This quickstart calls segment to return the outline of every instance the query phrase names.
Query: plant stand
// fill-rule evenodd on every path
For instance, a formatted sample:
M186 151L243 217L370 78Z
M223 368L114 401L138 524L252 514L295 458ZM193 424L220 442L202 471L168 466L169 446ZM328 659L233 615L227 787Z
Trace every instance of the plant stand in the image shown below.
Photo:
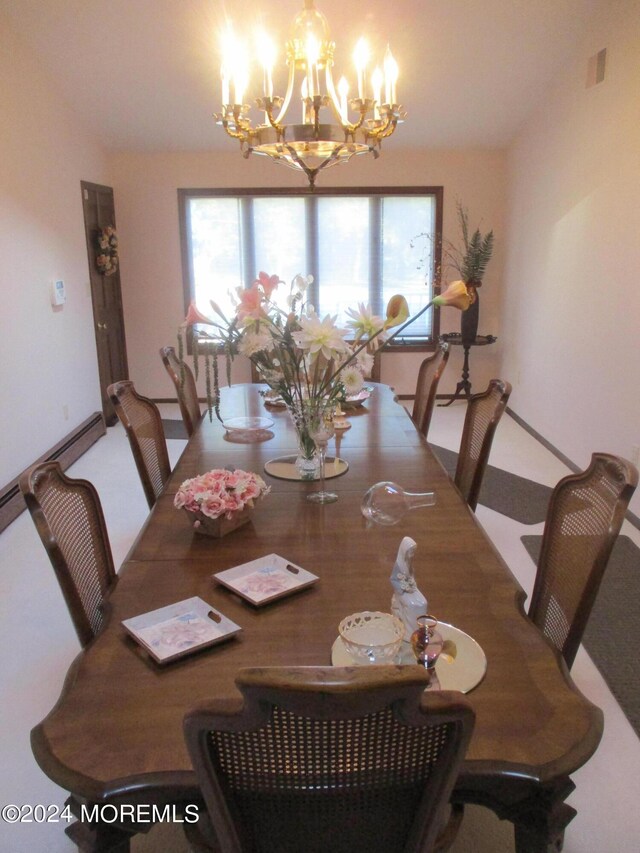
M461 380L457 383L455 392L447 402L437 404L441 407L445 407L449 406L456 400L464 396L467 400L471 395L471 383L469 379L470 371L469 364L470 346L484 346L492 344L497 340L497 336L487 335L476 335L475 340L463 343L461 333L447 333L440 336L440 341L452 345L463 346L464 356Z

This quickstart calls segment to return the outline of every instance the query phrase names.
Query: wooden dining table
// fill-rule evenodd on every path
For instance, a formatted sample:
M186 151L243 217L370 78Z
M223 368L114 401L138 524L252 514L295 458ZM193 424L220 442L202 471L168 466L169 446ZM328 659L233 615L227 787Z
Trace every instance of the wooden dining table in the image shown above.
M269 460L296 452L296 436L287 411L267 408L256 384L223 388L222 417L261 416L273 419L273 427L254 436L226 433L219 420L205 418L189 442L122 567L109 601L107 626L72 664L56 706L32 732L32 750L43 772L71 793L71 804L78 814L81 804L153 804L181 809L199 800L199 791L183 739L182 723L186 710L209 697L239 698L234 680L239 668L258 665L328 665L341 618L361 610L390 611L390 574L402 537L411 536L417 544L414 567L418 588L427 596L430 613L472 636L487 654L486 676L467 696L476 711L476 728L452 798L457 802L484 805L515 825L515 850L536 853L555 849L575 811L564 801L574 787L570 777L596 750L602 734L603 714L578 691L561 659L524 613L524 593L390 388L376 383L366 404L348 413L351 428L330 441L329 453L348 461L348 472L327 482L338 495L336 503L316 504L306 498L319 484L265 477L272 491L257 504L251 522L218 540L195 532L185 511L174 508L174 496L183 480L214 468L230 466L261 473ZM196 595L243 629L235 638L161 666L123 628L122 621ZM318 576L318 583L263 606L254 606L212 579L213 574L274 552ZM364 493L373 483L392 480L411 492L435 491L436 504L411 510L394 526L381 526L363 518L360 508ZM150 826L135 820L95 824L83 836L86 851L127 850L129 836Z

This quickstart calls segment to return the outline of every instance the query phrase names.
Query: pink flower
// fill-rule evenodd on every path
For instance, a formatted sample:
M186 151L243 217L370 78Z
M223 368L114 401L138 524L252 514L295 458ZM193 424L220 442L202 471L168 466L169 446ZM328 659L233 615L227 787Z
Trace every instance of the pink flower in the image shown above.
M225 512L227 508L227 502L219 496L210 495L209 497L200 504L200 509L204 515L213 519L217 518Z
M258 275L258 282L262 287L266 299L269 300L274 289L277 288L280 281L279 277L275 275L270 276L266 273L261 271Z
M264 315L261 305L263 297L263 293L260 289L256 281L250 288L246 289L240 287L235 290L238 295L239 301L236 311L239 320L244 320L248 318L258 319Z
M209 518L217 518L223 515L230 519L234 513L241 511L247 505L252 506L255 500L267 494L270 490L262 478L252 472L246 472L241 470L231 471L220 469L215 469L206 473L183 482L174 498L174 506L196 513L200 512Z
M196 324L202 324L213 325L211 320L200 312L196 306L194 301L191 301L188 310L184 323L188 326Z
M226 488L228 489L232 489L236 488L241 481L241 472L235 471L233 472L229 472L225 480Z

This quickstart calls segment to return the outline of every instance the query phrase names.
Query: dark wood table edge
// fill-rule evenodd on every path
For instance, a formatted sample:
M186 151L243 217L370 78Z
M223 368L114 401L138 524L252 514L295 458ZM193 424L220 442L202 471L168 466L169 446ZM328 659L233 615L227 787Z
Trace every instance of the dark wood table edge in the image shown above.
M575 787L569 775L589 760L597 748L603 733L604 719L602 711L585 697L573 682L559 655L558 662L568 687L583 698L590 708L591 724L588 740L576 745L558 760L534 769L526 765L466 759L451 798L453 803L463 806L473 804L488 808L501 820L507 820L514 824L515 850L519 853L544 853L561 849L565 830L577 811L564 802ZM97 853L127 853L131 836L150 831L153 823L117 822L87 824L81 820L83 806L90 811L95 806L141 805L175 809L176 814L181 815L188 804L202 809L202 801L194 771L190 770L148 773L115 780L106 783L73 771L57 760L43 729L47 718L54 713L71 685L84 655L84 650L74 660L66 676L60 696L49 714L31 731L31 747L37 763L48 777L72 794L66 802L79 820L68 828L67 833L81 850ZM525 598L523 593L517 596L521 603Z
M561 848L564 831L577 812L563 801L576 788L569 776L590 759L600 743L604 725L602 711L587 699L574 683L562 658L553 650L567 687L584 700L590 712L591 722L587 739L576 745L558 760L536 768L497 761L465 760L452 796L452 803L480 805L489 808L502 820L508 820L514 824L516 853L548 853ZM80 664L90 644L72 662L65 678L60 695L50 712L31 730L31 746L36 762L50 779L72 793L68 801L76 815L81 804L137 804L184 807L188 803L202 804L194 771L167 771L132 776L105 783L70 769L58 761L44 731L44 725L57 710L74 681ZM133 835L151 830L151 823L119 825L115 823L94 826L91 839L69 827L68 834L83 851L122 853L129 850L129 840ZM526 595L515 578L515 606L526 616L524 608ZM148 517L121 567L138 562L129 558L149 521ZM501 563L510 570L485 532L487 540ZM110 622L110 605L106 601L104 627ZM468 510L474 521L484 531L475 514ZM411 417L401 405L410 423ZM397 395L393 400L400 405Z

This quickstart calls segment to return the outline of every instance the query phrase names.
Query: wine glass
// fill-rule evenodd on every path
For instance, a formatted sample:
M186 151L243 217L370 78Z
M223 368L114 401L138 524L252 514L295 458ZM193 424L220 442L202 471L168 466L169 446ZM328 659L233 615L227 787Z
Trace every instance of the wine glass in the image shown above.
M381 525L395 525L411 510L420 507L435 505L435 492L414 493L406 491L396 483L386 481L375 484L365 493L361 505L361 511L365 518Z
M319 463L319 479L320 485L319 490L308 495L306 499L318 503L330 503L338 500L338 495L333 492L325 491L325 460L328 442L335 432L330 409L321 409L310 418L309 433L314 440L318 449Z

